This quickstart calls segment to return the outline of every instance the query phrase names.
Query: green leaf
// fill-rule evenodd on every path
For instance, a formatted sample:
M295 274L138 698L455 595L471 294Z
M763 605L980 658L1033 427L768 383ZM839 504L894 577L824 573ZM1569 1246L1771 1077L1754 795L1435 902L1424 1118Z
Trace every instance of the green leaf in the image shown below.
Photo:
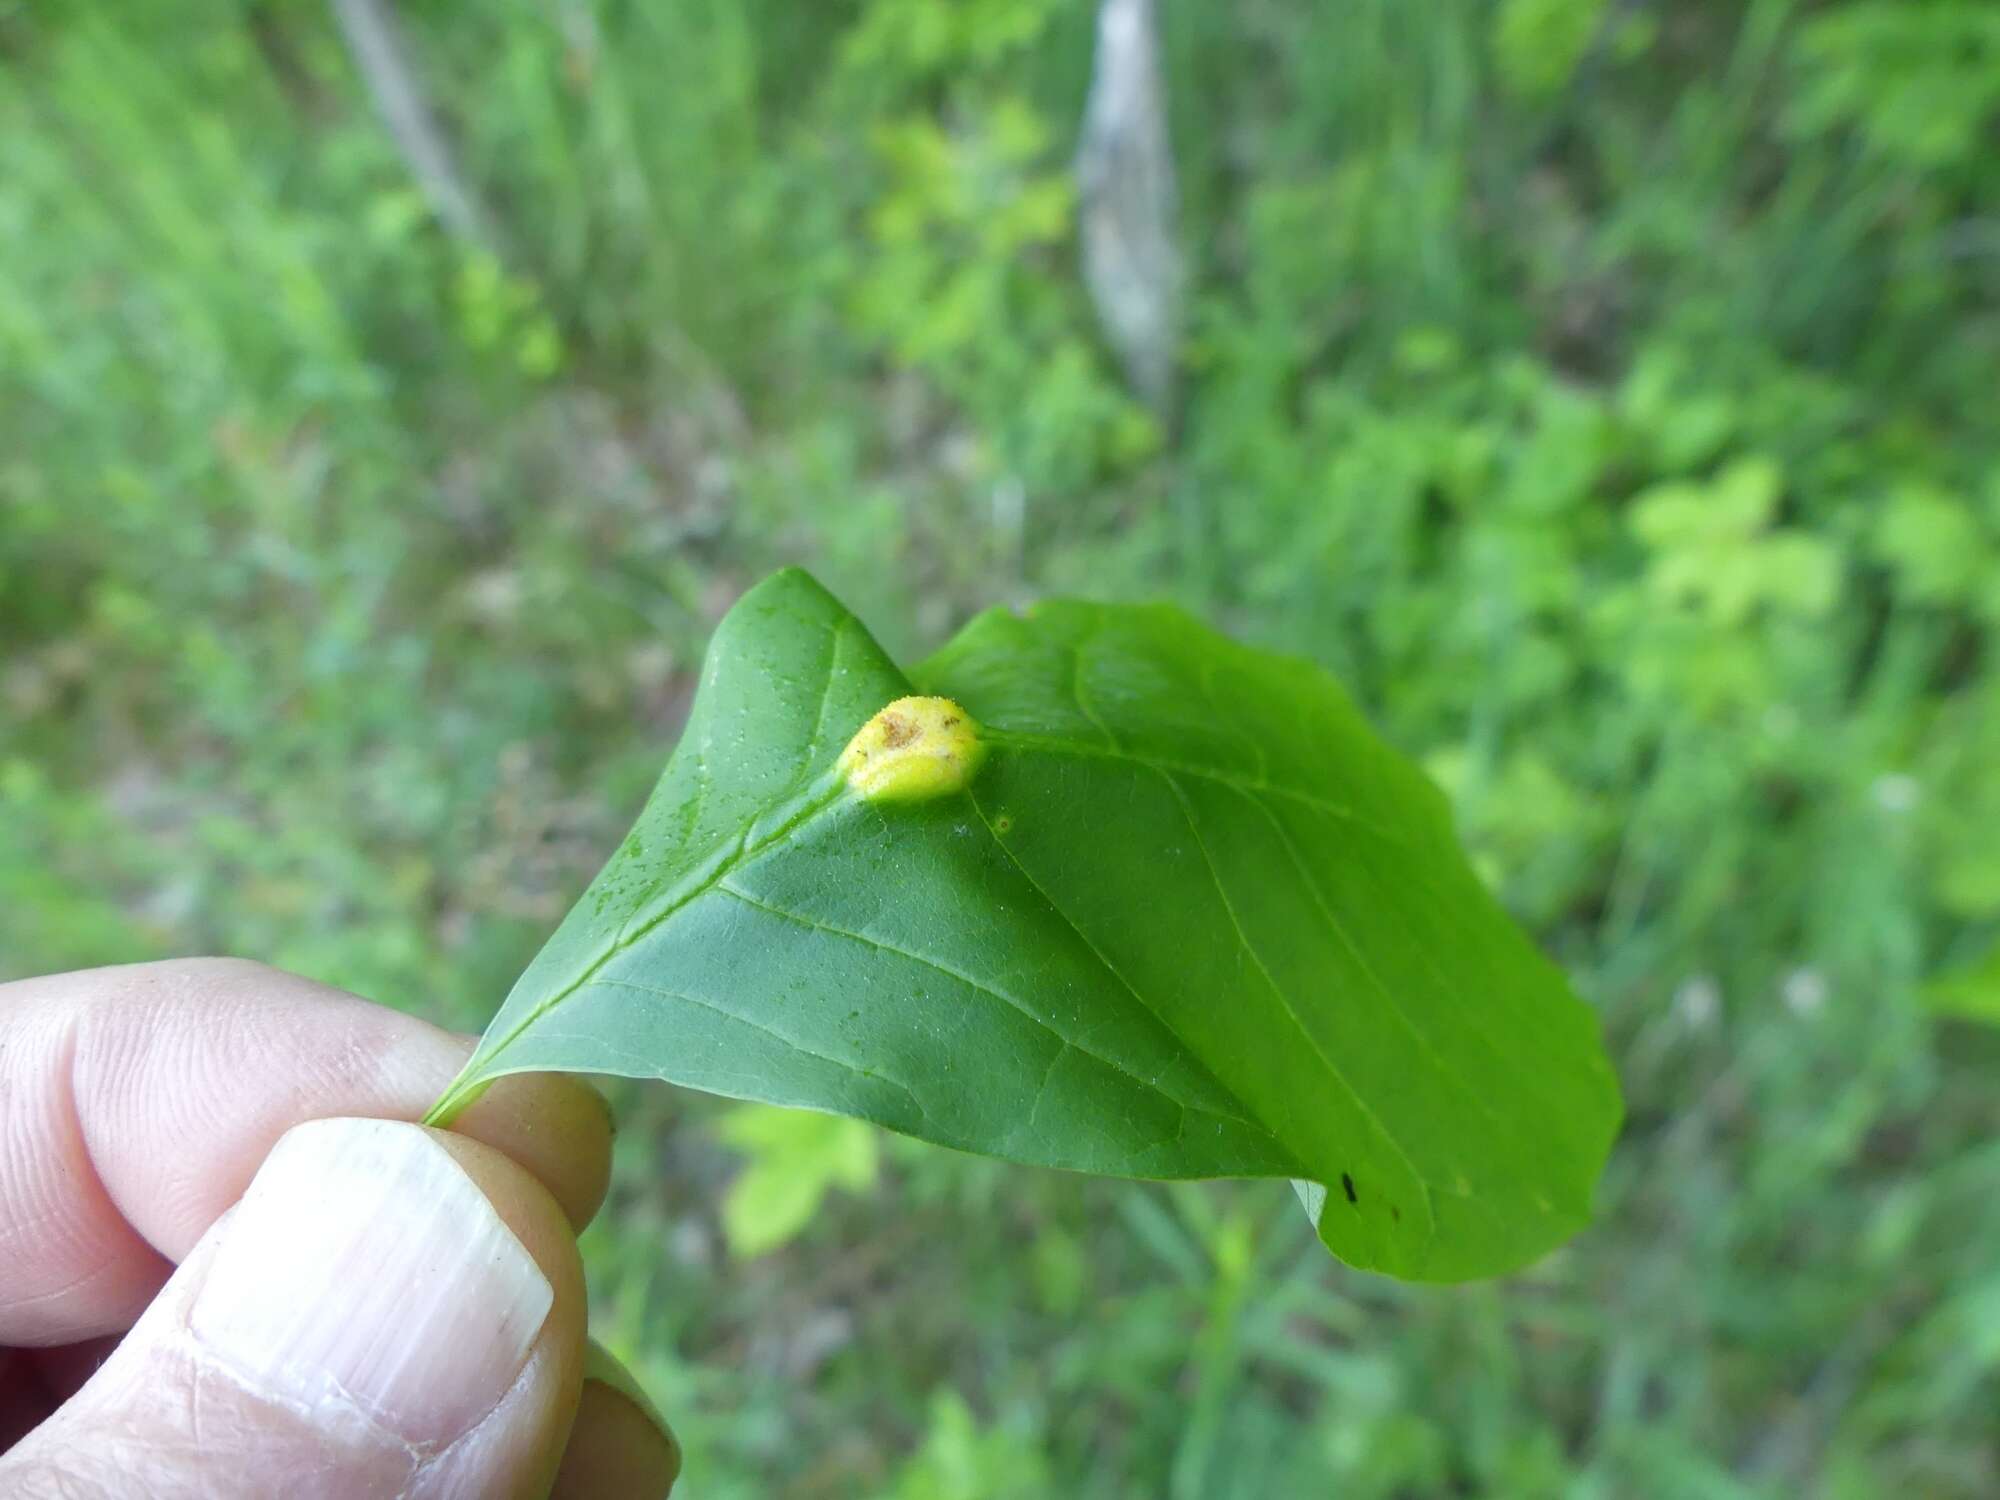
M543 1068L654 1076L716 1093L849 1115L948 1146L1038 1165L1140 1177L1294 1177L1328 1247L1352 1264L1410 1278L1456 1280L1528 1262L1582 1225L1620 1108L1592 1015L1508 920L1464 863L1436 788L1373 734L1336 684L1313 666L1240 647L1170 608L1048 603L1022 617L990 611L906 679L847 611L804 574L787 570L750 591L717 629L684 738L631 835L526 972L432 1120L448 1119L495 1076ZM975 723L984 757L926 801L873 801L854 790L838 765L845 745L883 743L877 711L915 690L953 700Z
M898 1475L889 1500L1024 1500L1049 1494L1054 1486L1041 1450L1031 1435L998 1427L982 1431L969 1407L957 1393L945 1389L932 1396L929 1427L923 1445Z
M745 1104L724 1117L716 1131L724 1141L752 1158L724 1196L721 1219L732 1252L746 1260L790 1241L807 1226L832 1188L864 1193L875 1184L878 1170L877 1131L863 1122L807 1111Z
M1913 601L1950 606L1975 595L1992 575L1992 555L1975 510L1952 496L1919 483L1899 485L1875 521L1872 538L1875 552L1898 573L1904 594Z
M1996 945L1978 961L1934 978L1922 989L1922 999L1936 1015L2000 1025L2000 943Z
M1493 46L1501 76L1512 92L1531 98L1551 95L1567 83L1603 24L1604 0L1502 0L1493 20Z

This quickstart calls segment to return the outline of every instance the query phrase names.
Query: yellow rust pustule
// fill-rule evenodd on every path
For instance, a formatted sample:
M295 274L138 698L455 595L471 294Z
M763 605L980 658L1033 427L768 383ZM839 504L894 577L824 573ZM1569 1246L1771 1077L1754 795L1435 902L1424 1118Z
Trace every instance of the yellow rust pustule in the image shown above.
M986 750L975 723L956 703L946 698L913 696L895 700L878 712L851 740L837 761L838 771L858 794L869 801L923 801L965 789L979 768Z

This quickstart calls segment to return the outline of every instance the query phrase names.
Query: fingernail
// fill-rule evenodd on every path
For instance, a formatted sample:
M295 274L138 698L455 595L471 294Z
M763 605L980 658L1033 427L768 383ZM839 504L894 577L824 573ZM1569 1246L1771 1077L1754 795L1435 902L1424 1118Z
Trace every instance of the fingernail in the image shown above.
M449 1152L420 1127L391 1121L338 1119L299 1125L280 1139L231 1217L189 1315L194 1337L237 1375L274 1397L316 1413L358 1410L410 1443L448 1443L482 1417L515 1382L553 1301L552 1287L534 1260Z

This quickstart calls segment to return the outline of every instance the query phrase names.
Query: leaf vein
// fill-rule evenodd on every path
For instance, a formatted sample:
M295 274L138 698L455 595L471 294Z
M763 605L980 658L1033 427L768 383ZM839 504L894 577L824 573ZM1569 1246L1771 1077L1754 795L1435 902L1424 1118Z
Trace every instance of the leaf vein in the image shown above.
M1207 766L1120 748L1115 749L1050 735L988 727L985 736L994 746L1054 755L1114 760L1149 770L1216 782L1233 788L1285 797L1365 828L1397 846L1407 848L1407 841L1358 813L1355 809L1304 789Z
M1084 640L1071 645L1072 670L1069 684L1072 697L1079 711L1102 734L1109 749L1117 753L1123 753L1120 741L1100 716L1084 691L1083 673L1084 669Z
M1317 1036L1307 1027L1287 992L1279 985L1245 931L1185 793L1170 772L1161 771L1201 853L1220 902L1241 947L1256 966L1266 984L1296 1028L1351 1099L1404 1164L1424 1198L1427 1215L1431 1215L1431 1186L1398 1140L1345 1075Z
M879 1081L890 1085L906 1096L922 1118L928 1118L928 1112L915 1092L905 1083L888 1075L861 1068L851 1061L817 1051L760 1020L698 996L628 980L599 978L590 982L598 985L629 990L666 1000L685 1003L721 1016L768 1036L800 1054L839 1068L860 1078Z
M968 798L994 844L1016 869L1054 917L1070 930L1110 976L1120 984L1141 1008L1179 1041L1179 1033L1166 1023L1157 1010L1111 962L1081 928L1040 884L999 836L974 793L968 792ZM1199 1106L1188 1106L1189 1111L1231 1121L1255 1130L1273 1143L1290 1152L1290 1144L1277 1138L1268 1126L1249 1118ZM1213 1076L1205 1061L1197 1056L1196 1061ZM1214 1082L1227 1093L1227 1086L1217 1077Z
M842 645L853 617L844 615L831 632L824 686L816 712L814 727L809 741L801 760L797 781L803 781L809 776L819 752L826 726L826 716L838 671Z
M1398 996L1374 968L1346 926L1324 897L1318 878L1303 859L1282 820L1264 802L1247 792L1239 793L1268 819L1320 911L1337 937L1404 1028L1444 1075L1452 1079L1479 1108L1495 1121L1504 1125L1505 1121L1485 1095L1472 1087L1470 1081L1444 1057L1427 1031L1417 1026ZM1441 982L1443 978L1426 953L1423 960Z
M765 902L724 880L717 888L746 904L803 927L895 955L950 977L1009 1006L1057 1039L1061 1049L1071 1049L1097 1060L1145 1090L1163 1097L1183 1111L1193 1110L1255 1129L1264 1128L1247 1119L1188 1103L1152 1082L1143 1079L1113 1057L1088 1048L1062 1032L1017 997L936 958L883 941L871 935L821 922L804 914Z

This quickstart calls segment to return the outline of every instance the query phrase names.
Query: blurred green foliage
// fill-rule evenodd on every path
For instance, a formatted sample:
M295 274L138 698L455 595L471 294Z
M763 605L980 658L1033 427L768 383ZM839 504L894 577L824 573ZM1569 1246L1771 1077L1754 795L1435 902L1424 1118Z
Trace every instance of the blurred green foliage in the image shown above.
M503 235L471 248L436 229L317 0L0 1L0 962L7 974L208 949L257 957L475 1027L624 828L672 742L708 625L741 585L782 560L810 564L906 653L980 606L1055 591L1176 598L1248 638L1321 658L1449 789L1481 866L1603 1011L1632 1110L1595 1230L1510 1284L1440 1291L1372 1281L1329 1264L1282 1187L1107 1184L996 1166L895 1140L858 1148L662 1091L626 1091L614 1199L587 1237L602 1330L676 1415L702 1496L1767 1496L1992 1495L2000 1480L2000 1038L1982 1025L2000 904L2000 14L1985 0L1362 0L1162 6L1191 298L1181 410L1157 420L1118 381L1077 276L1070 154L1089 68L1092 8L1080 0L508 0L478 8L405 0L414 56ZM802 1161L813 1201L764 1192Z

